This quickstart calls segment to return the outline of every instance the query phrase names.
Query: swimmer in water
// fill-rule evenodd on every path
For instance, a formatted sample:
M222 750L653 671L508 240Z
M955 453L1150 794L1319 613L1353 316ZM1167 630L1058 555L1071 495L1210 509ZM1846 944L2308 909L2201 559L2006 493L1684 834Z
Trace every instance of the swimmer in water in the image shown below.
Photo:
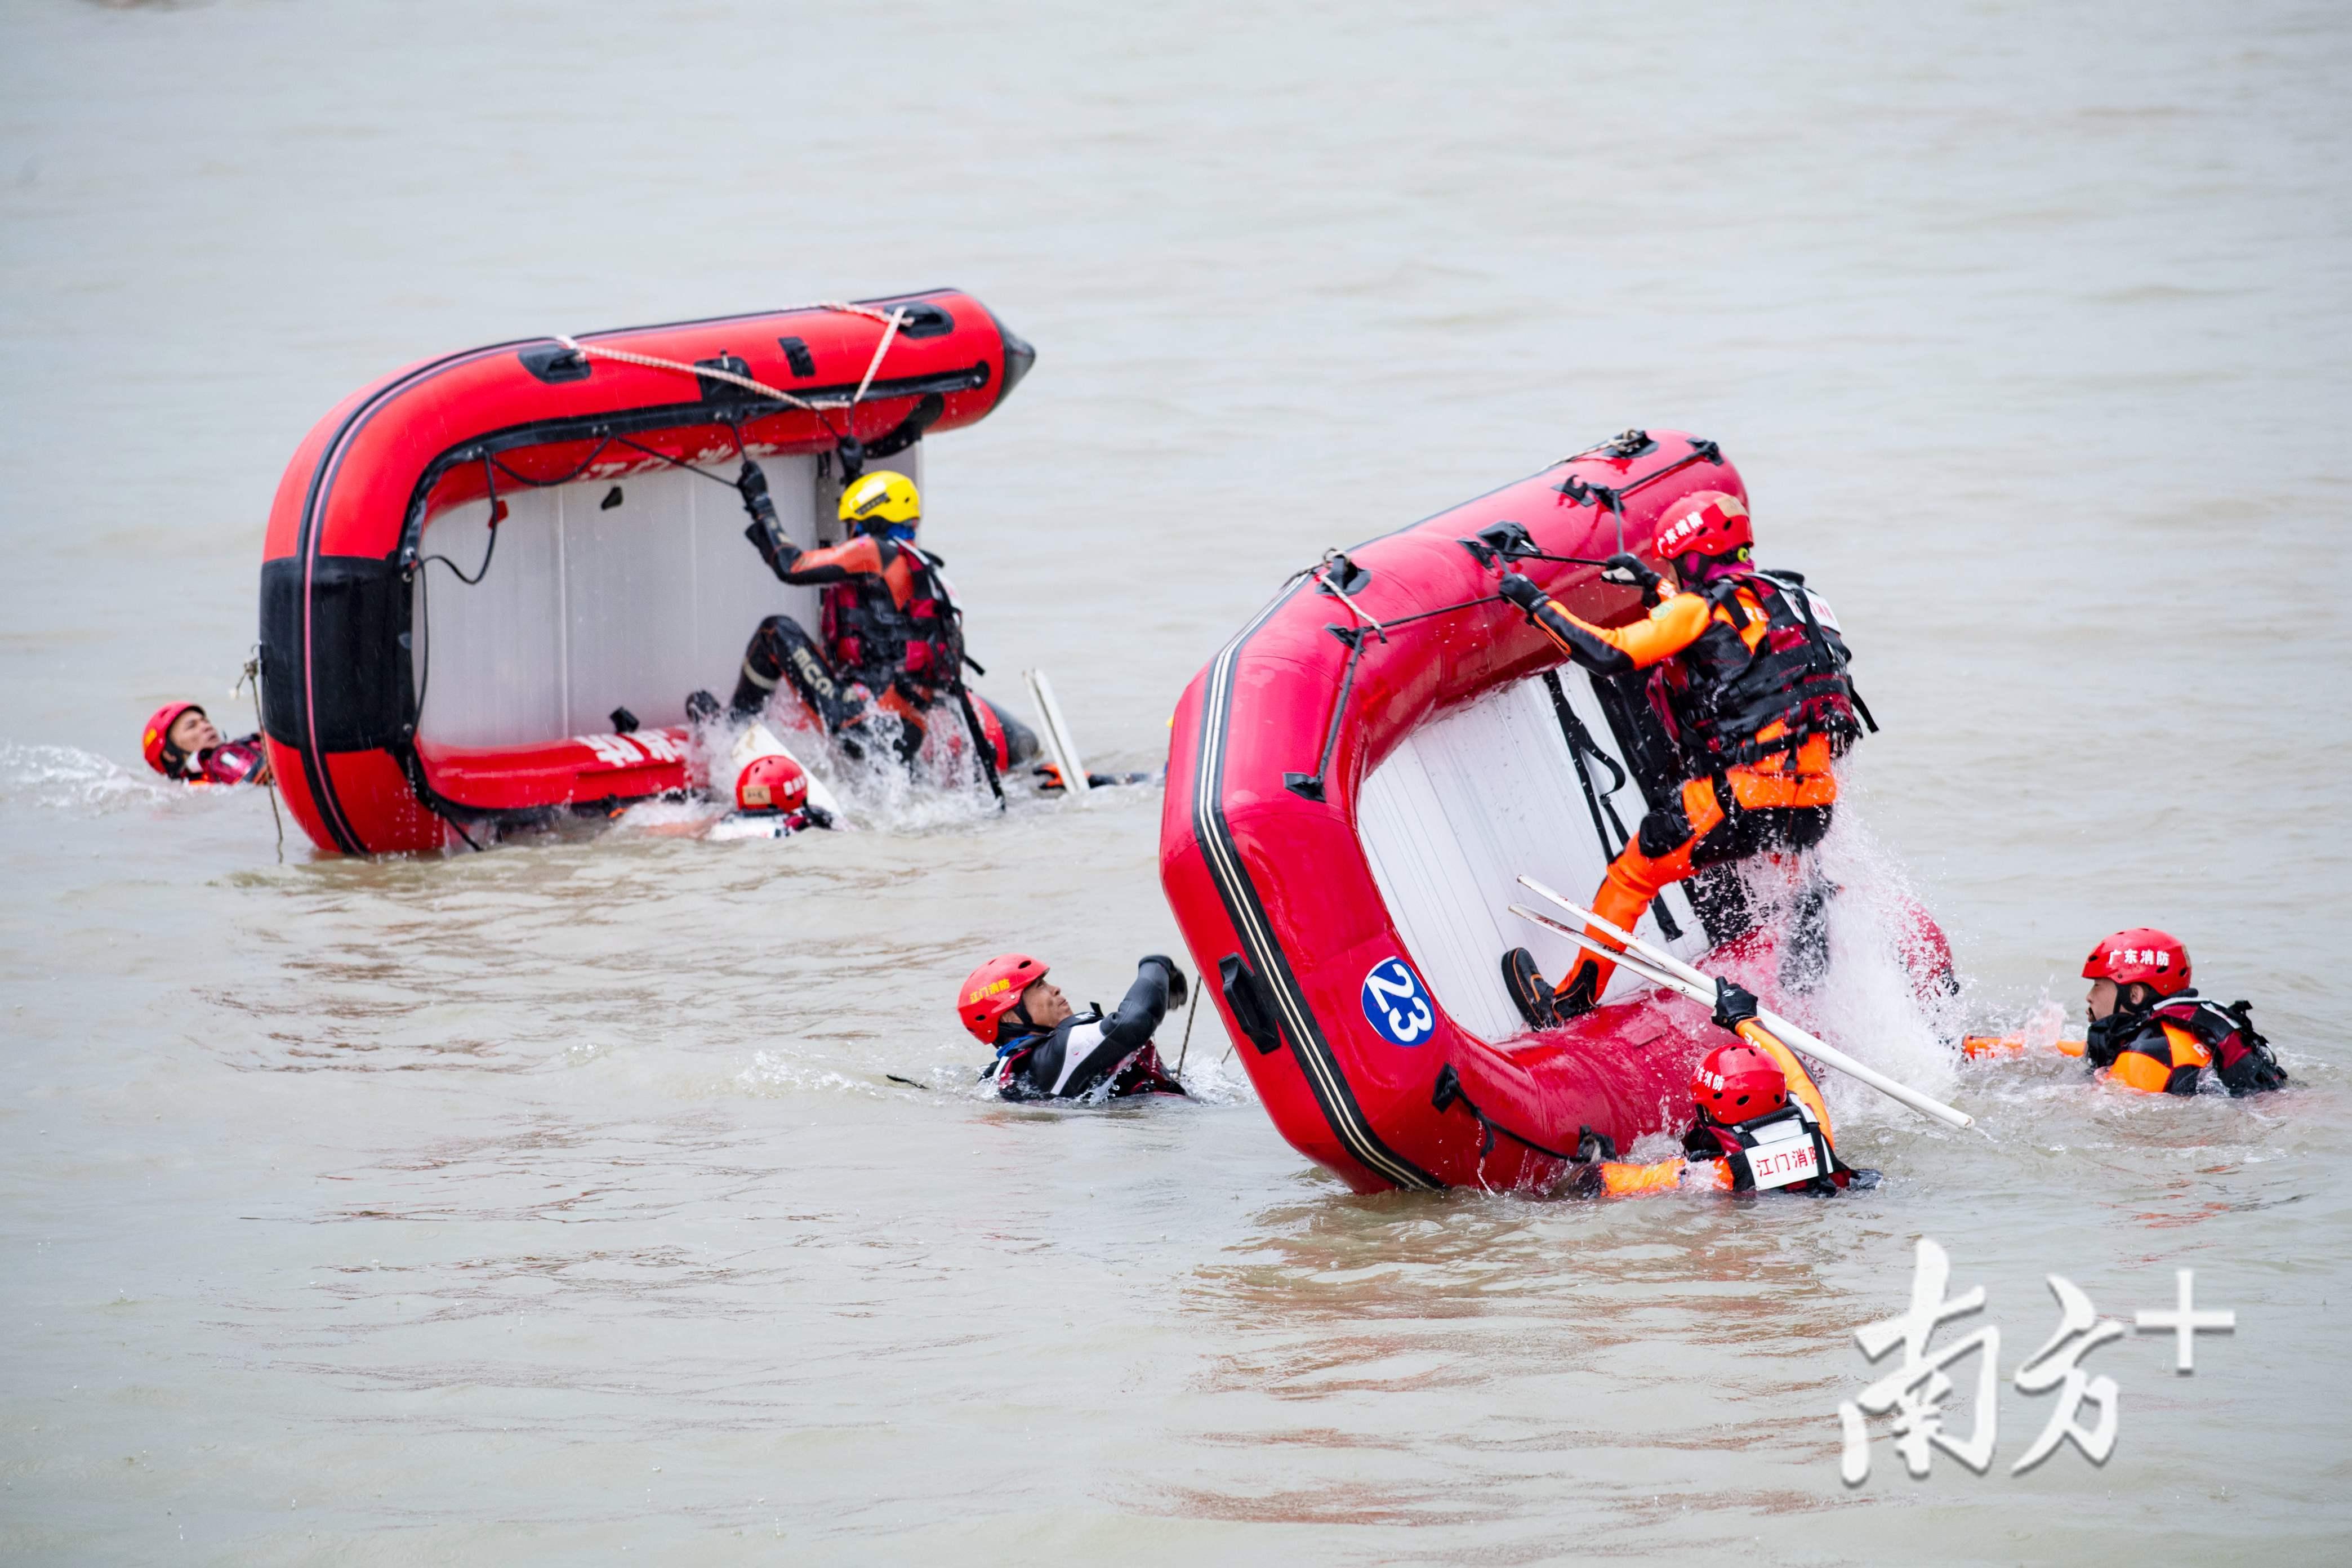
M782 837L811 828L832 828L835 825L832 815L810 800L810 779L799 763L789 756L769 754L757 757L740 774L735 790L738 816L766 828L768 837Z
M1110 1099L1155 1092L1182 1094L1186 1091L1162 1067L1152 1041L1153 1032L1171 1008L1182 1005L1188 993L1184 974L1171 958L1152 954L1139 961L1137 978L1114 1013L1107 1018L1097 1007L1077 1013L1058 988L1045 979L1049 966L1024 954L1007 952L976 968L959 989L958 1018L969 1032L997 1053L997 1063L986 1072L1006 1100L1076 1099L1108 1085Z
M1633 1196L1686 1189L1741 1193L1776 1190L1829 1195L1847 1186L1874 1187L1879 1173L1847 1167L1832 1147L1827 1125L1801 1095L1792 1095L1787 1076L1774 1058L1744 1038L1709 1051L1694 1074L1690 1087L1696 1112L1681 1157L1645 1164L1622 1162L1611 1140L1584 1128L1568 1191L1578 1196ZM1731 1031L1757 1016L1757 999L1743 988L1726 981L1719 982L1715 1023Z
M2083 1055L2090 1070L2125 1087L2147 1092L2193 1096L2208 1069L2233 1097L2284 1088L2288 1079L2265 1040L2250 1024L2250 1003L2241 1000L2227 1006L2198 995L2191 983L2190 960L2179 940L2155 928L2136 928L2113 934L2095 947L2082 972L2093 984L2085 1000L2090 1026Z
M193 784L268 784L271 776L259 732L231 741L225 740L201 706L187 702L172 702L158 710L142 731L142 752L149 765L167 778Z

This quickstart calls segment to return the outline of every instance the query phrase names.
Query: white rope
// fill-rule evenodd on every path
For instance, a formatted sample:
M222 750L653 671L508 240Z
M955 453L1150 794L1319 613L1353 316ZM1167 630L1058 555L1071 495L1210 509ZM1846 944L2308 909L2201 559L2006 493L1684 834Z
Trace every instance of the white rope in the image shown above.
M821 405L751 378L718 367L695 364L611 348L583 343L566 334L553 333L549 335L571 353L720 381L806 411L817 413ZM885 331L861 383L846 405L829 402L821 406L856 406L872 384L885 356L907 315L903 307L888 311L845 301L820 301L816 305L799 309L822 309L859 315L886 324Z
M752 379L715 367L697 365L630 352L582 343L568 336L558 333L550 335L572 353L718 380L745 388L756 394L813 413L818 409L815 404Z
M890 312L886 329L862 381L850 401L852 410L862 400L874 380L888 347L897 334L904 319L904 312L902 309Z

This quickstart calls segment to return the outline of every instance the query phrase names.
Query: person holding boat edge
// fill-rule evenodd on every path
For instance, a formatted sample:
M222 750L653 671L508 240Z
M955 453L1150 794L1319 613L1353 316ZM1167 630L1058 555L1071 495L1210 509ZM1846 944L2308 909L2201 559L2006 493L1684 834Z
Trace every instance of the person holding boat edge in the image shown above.
M857 738L877 709L898 721L898 755L910 763L924 742L927 717L946 699L971 702L972 722L994 753L992 773L1001 773L1036 755L1038 742L1027 729L962 689L961 671L965 660L960 615L938 570L943 563L913 542L920 520L920 497L910 479L882 469L855 479L842 492L837 516L856 535L839 545L802 551L782 532L763 470L747 458L736 484L751 519L746 534L780 582L823 588L823 647L790 616L764 618L751 641L730 708L738 718L759 712L780 681L786 680L853 755L861 754Z
M1507 568L1498 590L1578 664L1602 676L1652 669L1652 700L1673 731L1692 773L1667 805L1648 815L1612 865L1592 900L1593 911L1630 931L1662 889L1711 865L1814 847L1827 833L1838 791L1832 765L1870 723L1845 674L1849 656L1833 618L1794 573L1760 573L1749 565L1753 531L1745 504L1729 493L1701 490L1672 505L1659 521L1654 552L1675 574L1679 590L1630 552L1612 556L1602 570L1604 580L1639 587L1652 606L1648 617L1617 628L1591 625L1569 613L1528 578ZM1528 949L1514 948L1502 960L1507 988L1530 1026L1546 1027L1589 1012L1597 1003L1615 965L1594 955L1583 957L1556 987L1546 986Z
M1798 1093L1779 1060L1744 1037L1708 1052L1696 1068L1690 1085L1696 1112L1680 1157L1644 1164L1623 1162L1609 1138L1584 1129L1568 1191L1578 1196L1636 1196L1690 1188L1738 1193L1776 1190L1829 1195L1849 1185L1874 1187L1879 1173L1846 1166L1834 1152L1825 1116L1812 1109L1820 1096L1809 1080ZM1756 996L1732 982L1718 980L1714 1022L1738 1034L1758 1016Z

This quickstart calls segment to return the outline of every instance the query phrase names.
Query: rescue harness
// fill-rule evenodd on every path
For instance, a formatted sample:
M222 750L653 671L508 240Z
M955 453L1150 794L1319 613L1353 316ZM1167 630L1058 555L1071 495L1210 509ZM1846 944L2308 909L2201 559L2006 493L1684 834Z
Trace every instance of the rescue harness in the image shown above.
M1801 574L1793 572L1742 573L1723 577L1706 590L1711 611L1708 627L1678 659L1661 666L1653 679L1653 700L1696 761L1707 769L1752 764L1769 757L1791 752L1816 735L1829 737L1832 755L1843 755L1862 734L1877 731L1847 673L1851 654L1835 628L1821 620ZM1764 616L1763 632L1752 649L1740 632L1742 594L1751 598ZM1668 673L1677 663L1685 667L1681 680Z
M1685 1151L1696 1159L1725 1159L1730 1167L1734 1193L1784 1187L1823 1194L1847 1185L1854 1173L1838 1159L1818 1121L1801 1101L1793 1100L1780 1110L1729 1127L1702 1117L1685 1137Z
M2139 1017L2137 1029L2100 1067L2153 1036L2153 1044L2166 1041L2160 1026L2167 1024L2190 1034L2208 1053L2217 1078L2233 1097L2284 1088L2288 1077L2268 1042L2250 1023L2251 1003L2242 999L2225 1005L2214 1000L2197 996L2193 991L2158 1006ZM2181 1092L2194 1092L2195 1076L2192 1072Z
M884 538L875 541L885 558L884 572L824 586L822 593L822 639L837 664L845 668L913 683L924 693L958 685L964 657L959 612L938 573L943 561L910 542ZM904 581L908 596L903 607L898 600L893 579Z

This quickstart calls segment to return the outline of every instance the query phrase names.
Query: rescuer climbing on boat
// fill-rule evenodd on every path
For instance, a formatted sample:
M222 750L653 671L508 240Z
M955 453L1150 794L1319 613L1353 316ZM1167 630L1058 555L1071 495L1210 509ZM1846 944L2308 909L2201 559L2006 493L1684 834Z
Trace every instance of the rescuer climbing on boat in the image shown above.
M745 533L781 582L822 587L822 644L790 616L764 618L751 641L730 707L738 718L759 712L780 681L786 681L853 755L862 754L861 740L878 711L897 721L897 755L909 763L923 745L929 720L946 701L960 704L976 740L984 737L992 776L1032 759L1039 748L1033 733L964 688L961 616L940 572L940 560L914 543L921 514L918 489L905 475L879 469L852 480L840 497L838 519L856 535L841 544L802 551L781 530L763 471L747 458L736 483L751 520Z
M1746 506L1733 494L1709 490L1685 496L1660 517L1654 555L1671 568L1680 590L1630 552L1610 557L1602 577L1640 588L1652 607L1647 617L1620 627L1597 626L1570 615L1526 576L1506 570L1499 591L1578 664L1604 677L1651 668L1651 699L1675 735L1690 775L1666 805L1649 814L1612 865L1592 900L1593 911L1630 931L1661 889L1715 864L1811 848L1827 833L1838 791L1832 765L1869 723L1845 672L1849 656L1834 618L1795 573L1763 573L1749 565L1753 534ZM1588 955L1554 989L1545 984L1528 949L1505 953L1502 969L1512 998L1531 1026L1544 1027L1581 1015L1595 1006L1615 965Z
M199 704L174 701L161 708L148 721L142 732L142 754L150 766L167 778L194 784L268 784L270 773L259 733L226 741Z
M1852 1169L1838 1160L1814 1085L1794 1086L1775 1058L1744 1037L1709 1051L1696 1068L1690 1085L1696 1118L1684 1141L1684 1157L1641 1164L1622 1161L1608 1137L1586 1130L1568 1189L1574 1195L1633 1196L1691 1188L1735 1192L1781 1190L1829 1195L1848 1185L1874 1186L1879 1173ZM1742 987L1719 980L1714 1021L1736 1032L1758 1015L1757 998Z
M1108 1085L1109 1099L1155 1092L1183 1094L1186 1090L1162 1067L1152 1041L1153 1032L1171 1008L1183 1005L1188 990L1182 972L1170 957L1151 954L1139 961L1137 977L1114 1013L1106 1018L1097 1007L1079 1014L1045 977L1050 966L1022 953L1005 953L985 962L969 975L959 990L958 1018L973 1037L997 1052L997 1063L986 1072L1005 1100L1076 1099Z
M2117 931L2096 945L2082 971L2093 983L2086 1000L2090 1023L2084 1054L2088 1068L2128 1088L2148 1092L2193 1095L2208 1068L2232 1096L2282 1089L2288 1080L2264 1037L2252 1026L2247 1001L2225 1005L2196 994L2189 954L2177 938L2151 927Z

